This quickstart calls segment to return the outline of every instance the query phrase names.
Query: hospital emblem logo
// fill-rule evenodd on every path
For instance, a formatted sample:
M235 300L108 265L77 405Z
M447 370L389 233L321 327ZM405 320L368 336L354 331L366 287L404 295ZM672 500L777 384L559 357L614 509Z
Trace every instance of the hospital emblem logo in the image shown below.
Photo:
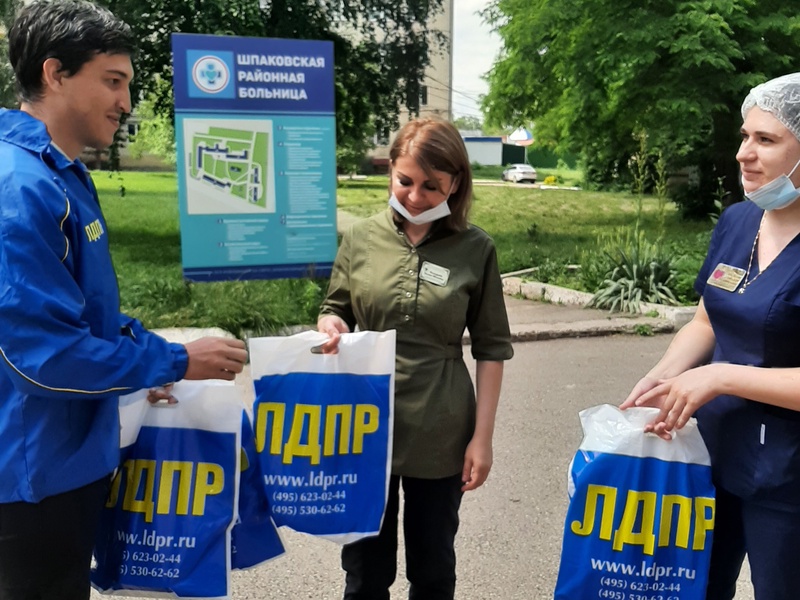
M233 81L233 52L217 51L212 54L207 51L193 50L187 50L188 96L196 98L233 98L235 93L235 85Z
M215 56L205 56L195 62L192 70L193 76L193 80L198 88L208 93L215 94L224 89L230 80L230 75L227 65Z

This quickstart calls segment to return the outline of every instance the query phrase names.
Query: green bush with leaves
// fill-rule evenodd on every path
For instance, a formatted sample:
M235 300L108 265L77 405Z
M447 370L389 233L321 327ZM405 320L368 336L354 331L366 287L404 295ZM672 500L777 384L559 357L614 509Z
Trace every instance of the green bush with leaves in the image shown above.
M711 236L711 230L706 232L698 233L693 236L688 236L683 240L673 240L668 245L668 253L675 258L673 265L675 272L671 288L679 302L685 305L698 303L699 296L694 289L694 282L703 264Z
M578 278L572 265L546 257L537 263L536 270L531 274L536 281L569 288L574 289L580 286L576 285Z
M638 227L631 229L619 230L602 242L602 253L608 261L608 267L605 279L590 301L589 306L597 308L606 308L613 312L621 312L636 313L641 312L641 302L676 305L678 302L671 288L675 272L671 256L665 253L660 242L650 242Z
M151 154L158 157L166 163L172 165L176 164L176 156L175 133L172 119L165 115L158 113L156 109L157 94L152 94L137 104L136 115L140 123L138 131L129 141L128 149L132 159L139 159L145 154ZM168 88L172 84L166 80L160 80L157 84L159 88Z
M252 336L274 335L297 326L314 326L327 283L325 279L300 279L257 281L226 281L196 284L183 280L178 270L170 279L155 279L143 271L138 273L126 270L121 285L122 308L128 314L141 320L149 327L220 327L243 339Z
M593 248L582 250L580 254L580 268L578 272L578 277L581 290L594 292L600 288L608 277L610 271L613 267L611 259L602 251Z

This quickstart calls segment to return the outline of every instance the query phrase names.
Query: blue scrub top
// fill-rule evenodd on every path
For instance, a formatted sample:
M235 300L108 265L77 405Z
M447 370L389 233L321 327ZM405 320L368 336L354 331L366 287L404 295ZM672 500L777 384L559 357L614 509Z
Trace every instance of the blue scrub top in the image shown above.
M800 236L794 238L757 279L752 280L759 271L755 254L748 279L752 281L743 294L737 293L743 282L730 292L707 282L720 264L746 270L763 212L749 201L730 206L721 216L713 235L706 259L695 283L695 288L702 296L716 339L713 361L762 367L800 367ZM723 395L706 404L696 414L699 427L710 453L715 484L733 494L780 509L800 510L800 412L774 407L732 396Z

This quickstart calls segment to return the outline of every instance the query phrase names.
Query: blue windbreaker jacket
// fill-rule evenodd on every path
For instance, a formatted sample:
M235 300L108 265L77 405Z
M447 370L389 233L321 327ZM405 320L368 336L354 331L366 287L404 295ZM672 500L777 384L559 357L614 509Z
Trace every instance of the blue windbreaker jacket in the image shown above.
M0 110L0 503L18 501L37 502L46 497L81 487L110 473L119 465L118 394L182 379L188 363L186 349L145 330L139 322L120 313L118 287L109 252L107 229L93 184L82 162L72 162L54 147L43 123L20 111Z

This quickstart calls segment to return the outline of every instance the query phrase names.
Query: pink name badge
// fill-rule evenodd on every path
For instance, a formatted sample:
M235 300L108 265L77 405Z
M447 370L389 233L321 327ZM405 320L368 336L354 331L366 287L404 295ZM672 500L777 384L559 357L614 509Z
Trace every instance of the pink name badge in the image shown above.
M729 265L723 263L719 263L707 280L707 284L717 287L726 291L733 292L739 286L745 275L745 269L740 268Z

